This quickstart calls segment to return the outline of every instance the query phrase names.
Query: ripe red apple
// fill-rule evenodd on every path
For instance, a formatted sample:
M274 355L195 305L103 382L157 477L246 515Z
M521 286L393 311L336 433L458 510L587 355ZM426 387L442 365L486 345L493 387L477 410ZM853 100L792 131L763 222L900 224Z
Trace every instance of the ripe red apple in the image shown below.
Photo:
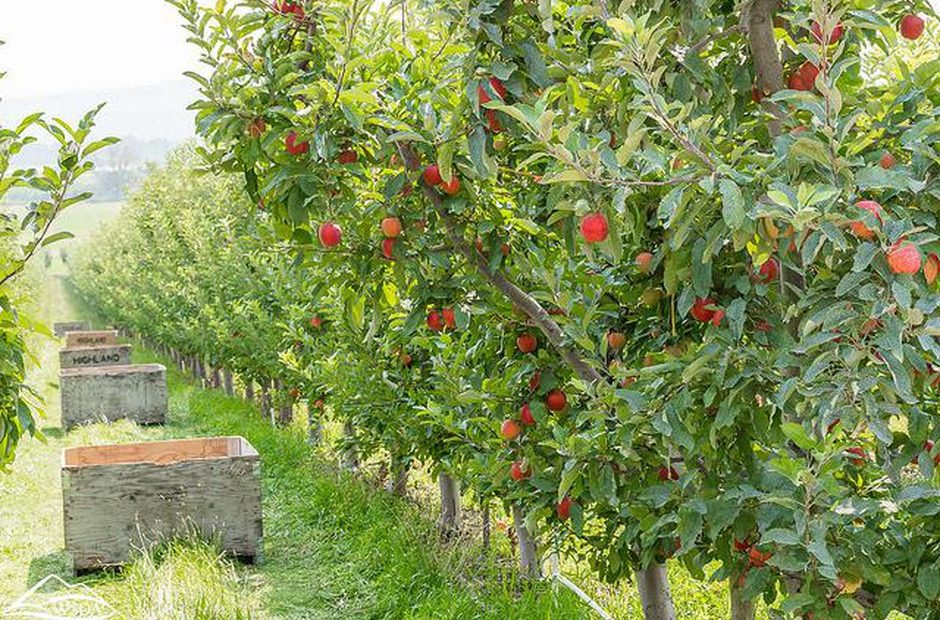
M856 458L849 458L849 462L856 466L863 466L867 459L867 455L863 448L859 447L850 447L845 450L848 453L856 455Z
M396 238L402 233L402 226L400 220L396 217L391 217L391 216L383 219L381 223L381 229L384 235L388 238Z
M347 149L339 153L337 157L337 162L344 165L356 163L358 160L358 154L355 150Z
M430 329L435 332L439 332L443 330L443 322L440 313L433 310L428 313L426 321L427 324Z
M325 404L324 400L320 399L317 399L313 404L314 408L321 411L325 408Z
M895 158L891 152L885 151L881 157L879 163L882 168L887 170L893 168L896 162Z
M741 552L748 552L752 546L749 537L742 540L735 538L733 541L733 545L735 550Z
M900 22L900 32L903 37L910 40L916 40L921 36L924 30L924 20L917 15L911 14L903 16Z
M763 263L755 275L755 280L764 284L769 284L777 280L779 273L779 264L776 258L772 257Z
M675 480L679 480L679 474L675 468L671 466L667 468L666 466L660 466L658 472L658 476L661 481Z
M295 19L300 20L305 19L305 13L301 4L296 3L285 0L277 0L273 7L275 11L284 15L293 15Z
M257 138L261 137L266 130L266 123L264 119L260 117L258 117L249 122L248 127L248 132L249 136L253 138Z
M448 195L454 195L458 193L460 189L460 181L457 175L454 174L449 182L442 181L440 185L441 189Z
M510 252L511 249L508 243L502 243L500 247L500 250L503 256L508 256Z
M570 518L570 513L572 505L572 501L567 495L556 505L556 511L557 515L560 520L565 521Z
M531 410L530 404L526 403L520 409L520 420L524 426L534 426L536 423L536 421Z
M538 341L534 335L526 333L519 336L516 341L518 350L523 353L532 353L538 348Z
M517 438L521 434L521 430L518 424L514 420L508 419L502 423L501 430L501 435L504 440L511 441Z
M702 322L710 322L714 317L716 310L709 308L714 306L715 302L712 298L697 298L694 303L690 311L691 316L697 321Z
M392 238L387 238L382 240L382 252L384 257L389 260L394 260L394 250L396 239Z
M896 274L915 274L921 269L921 254L918 248L912 243L904 241L899 241L890 248L887 257L888 264L891 271Z
M553 389L548 394L546 398L546 406L550 411L559 412L565 409L567 402L566 394L561 389Z
M310 319L310 323L311 327L315 328L319 328L322 326L323 320L320 316L315 316Z
M524 467L521 461L514 461L511 466L510 471L511 478L516 482L520 482L530 477L532 472Z
M635 263L638 269L642 273L648 273L655 255L647 251L638 254L635 259Z
M584 240L588 243L597 243L602 242L607 238L609 230L607 218L604 214L597 212L586 214L582 219L580 225L580 229Z
M433 186L441 184L443 180L440 173L439 167L435 164L431 164L423 171L423 178L426 184Z
M713 326L718 327L720 326L726 314L724 310L718 308L714 313L710 321Z
M928 454L928 457L932 453L934 446L934 442L931 440L927 440L923 445L923 451ZM912 465L918 465L918 456L915 455L910 461ZM940 454L934 457L934 465L940 464Z
M447 307L449 308L444 308L441 312L444 322L445 327L448 329L456 329L455 313L453 307Z
M537 391L541 385L541 371L536 370L531 376L528 384L530 391Z
M409 367L413 364L413 359L411 355L407 353L402 353L400 356L400 360L403 366Z
M506 88L503 83L499 79L494 76L489 78L489 83L494 93L496 93L501 99L505 99L508 93Z
M760 332L767 333L771 332L773 329L773 324L767 321L759 321L755 326L755 330Z
M828 43L831 45L839 41L844 31L842 23L838 23L832 30L830 34ZM818 22L814 21L811 27L811 31L815 39L818 43L822 43L823 37L821 25Z
M500 133L503 128L499 119L497 111L493 109L488 109L484 112L487 119L487 127L490 132L494 133Z
M811 62L806 61L791 74L788 83L789 88L793 90L810 91L815 88L815 81L819 73L819 68Z
M486 90L482 83L477 86L477 94L479 102L481 106L493 100L489 94Z
M616 331L608 332L607 338L608 346L614 350L618 350L625 346L626 342L626 337L624 333Z
M309 142L307 141L297 142L298 138L298 134L292 130L285 138L285 147L287 152L291 155L295 156L305 154L309 152Z
M875 238L875 234L862 220L850 221L850 227L855 235L860 239L869 240ZM881 216L882 208L880 204L874 201L868 200L857 202L856 207L872 213L880 224L883 221Z
M329 221L321 224L318 235L321 243L327 247L334 247L340 244L342 237L342 232L339 226Z
M750 565L756 568L764 567L771 557L774 555L770 552L762 552L755 547L752 547L748 553Z
M938 274L940 271L940 257L935 253L929 253L924 263L923 271L924 270L925 279L928 285L933 285L937 278Z

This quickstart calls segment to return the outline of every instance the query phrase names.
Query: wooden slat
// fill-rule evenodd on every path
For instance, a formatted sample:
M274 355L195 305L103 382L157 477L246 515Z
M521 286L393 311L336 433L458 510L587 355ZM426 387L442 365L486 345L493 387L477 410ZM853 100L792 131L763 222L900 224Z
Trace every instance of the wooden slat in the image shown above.
M244 439L236 437L218 437L180 440L71 448L64 451L64 467L75 468L103 465L145 463L164 465L190 460L239 456L253 456L257 454L243 454L242 446L247 444Z

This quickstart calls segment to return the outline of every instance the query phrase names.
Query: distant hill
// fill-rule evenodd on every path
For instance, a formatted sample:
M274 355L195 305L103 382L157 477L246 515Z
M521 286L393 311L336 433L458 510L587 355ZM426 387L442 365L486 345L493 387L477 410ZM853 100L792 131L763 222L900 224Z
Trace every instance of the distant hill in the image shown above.
M101 151L95 157L97 171L81 187L94 192L97 200L122 200L145 174L149 164L162 163L169 151L188 140L194 139L194 113L185 108L198 97L196 85L189 80L181 79L151 85L120 89L79 91L48 96L0 99L0 124L8 126L37 111L75 123L86 111L103 102L108 103L100 114L94 136L115 136L123 140L120 144ZM56 158L56 144L50 139L40 135L40 141L28 147L15 160L18 167L40 167ZM20 190L7 197L14 201L25 201L31 198L31 192Z
M87 110L101 102L108 102L99 119L99 129L100 133L124 137L133 136L141 140L164 140L178 144L194 135L194 113L185 108L198 97L195 83L182 79L150 85L122 89L77 91L48 96L25 98L0 99L0 121L7 123L39 110L70 120L76 119Z

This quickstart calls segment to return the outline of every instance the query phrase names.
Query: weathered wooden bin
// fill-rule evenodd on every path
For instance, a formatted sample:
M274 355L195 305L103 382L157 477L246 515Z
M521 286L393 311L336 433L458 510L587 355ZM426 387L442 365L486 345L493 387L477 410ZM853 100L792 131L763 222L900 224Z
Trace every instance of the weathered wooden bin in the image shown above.
M90 325L88 321L72 321L70 322L57 322L53 324L53 331L56 337L63 338L67 332L78 332L90 330Z
M66 340L66 348L71 348L87 346L101 346L116 345L118 342L118 332L115 330L104 330L102 331L86 331L66 332L65 336Z
M219 540L225 551L240 559L253 562L260 559L262 530L260 459L254 448L241 436L64 449L62 468L65 546L78 573L126 563L135 549L146 548L149 544L195 533Z
M165 366L156 364L78 368L60 370L60 386L62 425L66 430L77 425L102 421L111 421L126 418L141 424L164 424L166 419L168 400Z
M60 350L60 369L108 366L123 366L131 364L131 357L132 345L126 344L124 345L95 346L64 348Z

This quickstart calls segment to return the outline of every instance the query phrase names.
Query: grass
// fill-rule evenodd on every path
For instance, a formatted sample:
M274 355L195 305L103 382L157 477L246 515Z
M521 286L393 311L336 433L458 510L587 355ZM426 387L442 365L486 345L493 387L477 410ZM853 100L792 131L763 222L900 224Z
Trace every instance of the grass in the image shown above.
M197 388L173 369L169 369L170 406L167 426L142 428L126 421L85 427L64 435L59 429L54 342L43 342L39 348L42 362L31 380L47 395L46 441L26 440L11 475L0 477L0 618L6 605L53 574L81 587L77 591L53 580L28 597L36 609L66 617L86 617L107 612L129 620L348 619L585 619L597 617L569 591L546 583L523 588L514 579L506 536L494 531L494 547L502 551L484 560L475 541L445 546L438 542L433 517L425 508L393 497L360 480L338 472L305 444L302 429L273 429L252 404L218 393ZM206 541L180 540L142 554L123 571L75 579L63 550L59 461L62 447L210 435L242 435L262 454L264 505L264 562L255 567L232 563ZM707 620L727 617L726 589L720 584L704 585L695 581L678 565L670 568L679 617ZM616 618L640 618L641 614L632 585L607 586L592 579L588 567L565 561L565 571ZM60 277L47 277L40 305L48 320L94 317L91 312L69 296ZM134 362L163 361L137 344Z

